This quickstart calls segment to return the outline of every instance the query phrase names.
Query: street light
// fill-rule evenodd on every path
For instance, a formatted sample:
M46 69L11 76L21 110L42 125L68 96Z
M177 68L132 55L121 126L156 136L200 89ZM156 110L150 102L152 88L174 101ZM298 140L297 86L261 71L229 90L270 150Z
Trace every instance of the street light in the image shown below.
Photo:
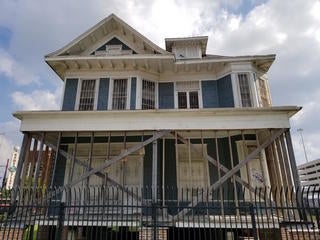
M303 130L304 129L300 128L296 130L300 133L301 140L303 147L305 158L307 163L308 163L308 159L305 146L303 136L302 134Z

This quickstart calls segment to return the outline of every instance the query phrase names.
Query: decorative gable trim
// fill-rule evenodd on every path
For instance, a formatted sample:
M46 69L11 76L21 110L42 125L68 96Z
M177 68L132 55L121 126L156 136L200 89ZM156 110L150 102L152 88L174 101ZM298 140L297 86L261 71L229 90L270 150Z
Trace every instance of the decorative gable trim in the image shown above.
M100 41L104 43L101 44L100 42L95 45L87 49L82 55L86 55L105 56L110 56L129 55L139 53L139 49L136 49L136 47L124 40L122 38L115 35L111 35L113 36L108 36L108 38L104 40Z
M122 20L115 15L113 13L97 24L62 48L50 54L46 55L46 58L69 55L82 55L86 50L92 46L97 44L102 39L109 35L109 39L116 34L114 33L119 33L116 35L121 35L128 36L132 43L139 43L143 49L151 51L156 54L172 54L161 48L152 42Z

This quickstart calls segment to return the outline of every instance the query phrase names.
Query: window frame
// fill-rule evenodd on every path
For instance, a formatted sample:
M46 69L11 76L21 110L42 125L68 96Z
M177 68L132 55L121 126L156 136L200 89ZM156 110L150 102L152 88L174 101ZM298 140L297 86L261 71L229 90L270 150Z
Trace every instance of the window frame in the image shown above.
M238 79L239 89L239 93L241 105L243 107L253 107L252 91L251 90L249 78L249 74L247 73L238 73L237 75ZM244 95L248 95L246 99L244 99ZM243 81L244 84L241 83L243 79L244 83Z
M254 97L255 97L253 92L253 88L252 83L253 85L252 77L252 73L248 72L237 72L236 75L237 89L239 102L239 106L242 107L247 107L249 108L256 107L256 103ZM247 78L248 88L251 106L244 106L242 96L240 82L240 75L245 75Z
M77 92L76 96L75 109L73 110L78 111L92 111L97 110L98 100L98 94L99 90L100 80L99 78L78 78ZM91 110L79 110L80 105L80 101L82 89L82 85L83 81L87 81L85 80L94 80L95 82L95 87L94 98L93 109Z
M120 111L123 110L129 110L130 108L131 87L131 77L124 77L119 76L115 77L110 77L109 89L108 104L108 110ZM114 86L114 81L116 80L120 80L122 79L126 79L127 81L126 98L126 104L125 109L113 109L113 104Z
M140 109L145 110L159 109L158 108L158 83L155 81L143 78L141 80L141 90L140 95L141 93ZM144 109L143 106L143 81L145 81L152 82L154 85L154 108L148 108ZM137 93L136 95L138 95Z
M178 89L177 84L177 82L174 83L174 90L175 94L174 98L174 105L175 109L199 109L203 108L202 100L201 81L202 80L196 80L194 81L181 81L184 82L198 82L198 88L191 89L193 88L187 89L188 88L182 89ZM191 108L190 105L190 93L192 93L193 92L197 92L198 96L198 108ZM186 94L187 106L186 108L179 108L179 93L184 93Z

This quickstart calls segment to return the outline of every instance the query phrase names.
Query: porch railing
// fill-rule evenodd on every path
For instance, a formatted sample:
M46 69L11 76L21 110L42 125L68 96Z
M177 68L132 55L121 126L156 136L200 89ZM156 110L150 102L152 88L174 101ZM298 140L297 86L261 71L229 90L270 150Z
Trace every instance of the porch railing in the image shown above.
M0 238L5 239L163 239L320 239L319 230L320 218L319 211L320 193L318 187L303 188L257 189L253 193L243 189L236 192L232 189L224 188L214 191L207 189L187 189L165 188L157 189L157 200L152 200L153 188L121 188L106 186L92 186L90 187L58 188L52 189L39 188L35 189L18 189L14 191L2 191L0 201Z

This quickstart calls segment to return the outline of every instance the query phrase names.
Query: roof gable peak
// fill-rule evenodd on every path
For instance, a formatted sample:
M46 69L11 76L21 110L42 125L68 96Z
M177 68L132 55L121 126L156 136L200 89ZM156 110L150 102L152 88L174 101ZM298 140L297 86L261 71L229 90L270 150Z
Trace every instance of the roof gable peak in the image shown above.
M139 54L171 54L158 46L145 37L114 14L112 14L107 17L91 28L72 41L62 48L58 50L47 55L46 58L61 56L72 55L79 55L83 56L92 54L95 50L99 48L114 38L116 38L136 53Z

